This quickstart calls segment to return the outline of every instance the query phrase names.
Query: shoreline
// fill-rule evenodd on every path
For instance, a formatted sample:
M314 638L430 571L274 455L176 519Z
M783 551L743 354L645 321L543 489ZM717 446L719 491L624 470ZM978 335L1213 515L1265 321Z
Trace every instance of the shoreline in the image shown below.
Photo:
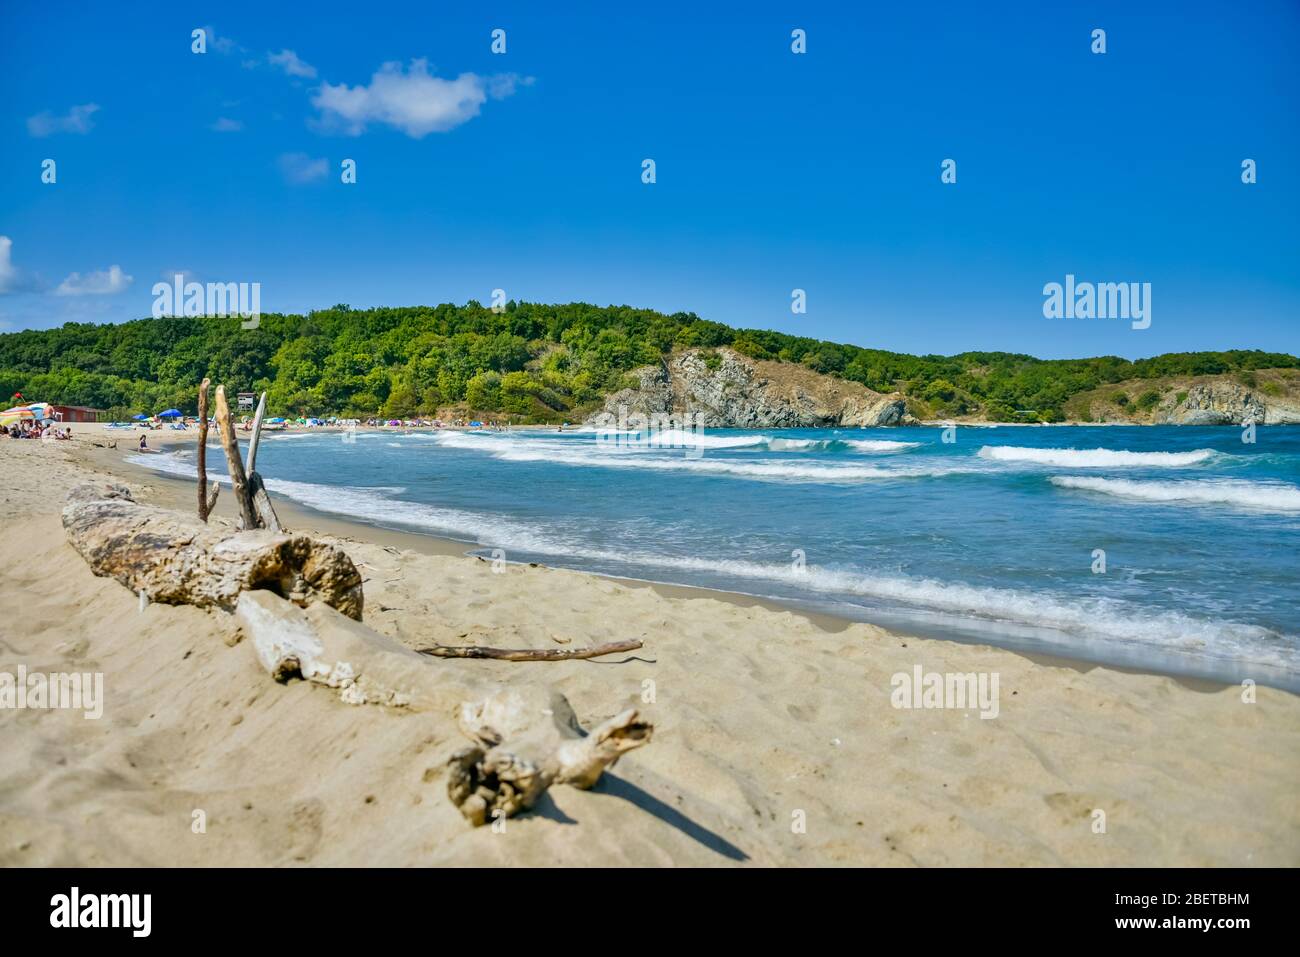
M800 616L821 631L834 634L863 623L895 637L911 637L982 648L994 648L1046 666L1073 668L1083 674L1097 667L1128 674L1167 677L1196 690L1216 690L1235 687L1234 683L1193 674L1103 662L1044 651L1016 648L930 633L924 635L807 607L798 602L742 592L611 575L537 562L506 562L515 566L554 568L577 575L587 575L631 588L645 588L665 598L709 598L745 609L753 607ZM409 531L320 511L272 491L277 513L286 519L285 524L296 531L321 533L345 542L357 542L408 549L421 554L470 560L486 560L471 554L486 547L430 533ZM125 459L134 452L117 450L119 456L90 454L86 457L98 467L132 484L159 482L161 494L143 501L186 512L195 507L196 483ZM173 432L159 449L196 444L196 437ZM228 498L218 498L216 515L235 521L235 513ZM220 444L209 441L208 454L225 460ZM229 493L229 481L223 487ZM377 428L367 432L384 432Z
M581 575L589 575L630 587L647 588L665 597L710 598L742 607L756 607L798 615L827 633L838 633L856 624L865 624L896 636L946 642L973 647L991 647L1041 663L1074 668L1082 673L1095 668L1171 678L1199 691L1238 687L1238 682L1207 674L1194 660L1181 667L1171 655L1169 665L1122 662L1024 646L1032 642L1022 639L998 643L938 626L886 623L867 616L856 617L818 608L815 600L804 601L695 585L624 576L585 569L573 569L543 561L533 562L507 560L507 564L551 567ZM483 560L472 553L489 547L432 533L394 527L317 509L271 490L278 512L291 519L285 523L293 528L327 534L345 541L359 541L410 549L423 554ZM136 453L118 448L118 457L90 455L98 468L117 474L129 482L158 481L166 492L156 503L192 512L196 486L194 480L150 469L125 457ZM1265 666L1256 667L1257 679L1280 691L1300 695L1300 688ZM166 431L158 445L160 451L196 442L196 434ZM209 455L224 463L220 445L209 438ZM217 513L234 521L234 511L220 500ZM357 431L384 433L386 428L372 427ZM345 431L324 426L310 431Z

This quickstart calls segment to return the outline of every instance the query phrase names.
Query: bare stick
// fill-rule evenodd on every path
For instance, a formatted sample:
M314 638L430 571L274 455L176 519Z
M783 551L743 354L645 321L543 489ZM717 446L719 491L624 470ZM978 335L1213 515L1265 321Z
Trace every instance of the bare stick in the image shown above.
M208 393L211 379L205 377L199 388L198 410L199 418L199 430L197 458L198 518L205 523L210 513L206 471L206 447L208 428Z
M207 514L211 515L215 507L218 498L220 487L220 483L214 481L211 487L208 495L206 504L207 508Z
M254 419L250 441L247 455L246 472L250 474L255 471L256 457L259 445L260 437L266 405L267 393L262 392Z
M215 398L216 414L221 440L226 457L231 480L232 489L241 517L241 527L245 529L255 529L259 527L259 520L253 504L234 428L233 416L229 408L223 385L218 385Z
M502 649L480 646L450 646L440 645L418 649L418 653L445 658L465 658L516 661L554 661L578 659L588 659L613 653L629 651L641 648L644 643L640 640L625 640L585 648L536 650L530 649Z

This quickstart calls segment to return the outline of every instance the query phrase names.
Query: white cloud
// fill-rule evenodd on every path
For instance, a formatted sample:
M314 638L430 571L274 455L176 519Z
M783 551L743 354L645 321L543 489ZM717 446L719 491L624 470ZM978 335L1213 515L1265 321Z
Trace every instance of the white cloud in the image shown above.
M284 49L277 53L268 53L267 59L270 64L281 67L286 74L293 77L314 78L318 75L315 67L302 61L293 50Z
M72 106L67 115L57 116L47 111L28 118L26 122L29 134L34 137L42 138L61 132L85 134L93 127L92 115L101 108L95 103Z
M244 48L238 44L230 37L219 36L213 26L209 25L202 28L206 34L208 48L224 55L229 55L237 51L243 52Z
M41 291L43 284L36 276L16 267L12 261L12 242L11 237L0 235L0 295L34 292Z
M243 130L243 125L241 121L224 117L219 117L210 127L213 131L220 132L237 132Z
M84 275L76 272L70 274L55 290L55 295L64 296L99 295L109 295L123 292L133 281L133 277L123 273L119 265L113 264L106 270L90 272Z
M18 284L18 273L11 260L12 240L6 236L0 236L0 293L4 293L14 291Z
M327 160L323 158L313 158L303 153L289 153L280 155L278 162L282 173L288 182L294 184L305 184L325 177L327 173Z
M324 125L338 127L352 135L359 135L371 121L392 126L419 140L429 133L450 130L477 116L487 98L502 99L512 94L518 85L531 85L533 78L521 78L513 74L482 77L472 73L462 73L454 81L430 75L427 59L414 59L406 72L398 62L384 63L372 77L369 85L348 86L323 83L311 102L321 111Z

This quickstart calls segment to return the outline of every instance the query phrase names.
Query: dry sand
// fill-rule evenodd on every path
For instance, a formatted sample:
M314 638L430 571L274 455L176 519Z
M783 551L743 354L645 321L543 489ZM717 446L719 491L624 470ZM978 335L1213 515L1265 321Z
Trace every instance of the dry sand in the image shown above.
M192 509L194 489L125 464L135 436L123 437L120 450L91 448L113 434L84 425L73 443L0 440L0 670L103 672L106 702L101 720L59 710L0 710L0 865L848 865L1300 865L1300 697L1263 687L1248 704L1239 689L1036 658L987 647L918 639L687 589L652 588L546 567L508 566L503 574L445 544L325 519L276 503L288 525L332 536L358 563L366 579L366 623L410 646L434 642L546 648L641 636L646 646L627 662L510 663L430 660L429 668L461 669L504 682L551 683L564 692L588 726L634 701L657 726L653 743L626 756L593 792L557 787L534 813L510 820L502 832L469 826L446 799L444 761L463 742L452 717L342 704L336 692L299 681L279 686L260 669L228 614L139 602L119 583L95 577L64 539L58 515L68 488L95 473L124 476L140 500ZM918 666L936 672L997 672L1001 713L988 721L973 711L896 709L890 704L891 676ZM206 812L206 832L191 829L196 810ZM1094 831L1095 810L1105 811L1105 833ZM167 434L160 441L193 441L193 435Z

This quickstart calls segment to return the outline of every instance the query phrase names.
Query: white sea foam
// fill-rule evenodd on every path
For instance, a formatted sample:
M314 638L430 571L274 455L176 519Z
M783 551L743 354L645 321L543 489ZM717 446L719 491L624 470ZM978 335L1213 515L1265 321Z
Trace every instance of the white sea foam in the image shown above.
M1223 480L1148 481L1069 476L1055 476L1050 481L1059 487L1084 490L1130 499L1150 502L1223 505L1287 512L1300 512L1300 487L1278 483Z
M859 598L954 616L1045 628L1092 638L1232 658L1294 664L1293 640L1261 627L1227 621L1194 618L1177 612L1152 613L1128 601L1099 598L1068 598L1022 591L815 566L798 569L786 563L726 560L625 549L602 548L583 538L583 532L568 525L526 524L491 514L406 501L390 497L403 491L398 487L358 488L269 479L270 489L320 511L446 535L512 551L594 563L606 572L648 577L653 569L676 571L688 582L707 574L718 586L765 594L764 583L814 595L844 599ZM1059 477L1052 482L1069 487L1126 486L1245 485L1252 483L1131 482L1091 478ZM193 463L175 454L135 455L127 460L158 471L193 476ZM1300 508L1300 489L1290 488L1292 510ZM1260 486L1258 490L1285 491L1289 489Z
M888 440L842 440L851 448L864 452L891 452L904 451L922 446L921 442L907 442Z
M1198 464L1216 456L1215 450L1203 449L1186 452L1137 452L1125 450L1093 449L1061 449L1003 446L984 446L979 451L979 456L986 459L1009 462L1026 462L1057 467L1079 468L1130 467L1154 467L1177 468Z
M690 448L670 456L663 450L648 451L637 447L612 445L604 447L557 441L495 439L489 442L468 442L452 432L440 437L443 445L489 452L499 460L515 462L541 462L579 467L630 469L724 475L757 480L824 483L849 483L862 481L916 478L980 470L964 465L920 465L901 467L841 464L831 462L712 457L692 457Z
M271 479L267 484L274 491L320 511L427 531L510 551L595 563L607 572L647 577L653 568L677 572L687 581L707 575L720 586L764 595L776 584L790 591L842 599L864 599L954 616L1044 628L1085 637L1232 658L1294 665L1293 641L1265 628L1234 622L1195 618L1176 612L1153 613L1122 599L1070 598L921 578L872 574L854 570L737 560L725 560L633 550L602 548L582 539L582 532L566 527L525 524L490 514L405 501L388 497L389 489L350 488ZM129 461L172 474L193 475L193 466L172 455L139 455ZM1057 481L1105 482L1099 479L1053 479Z
M794 439L777 436L765 438L767 449L774 451L834 450L837 446L842 446L852 451L862 453L892 453L905 451L919 447L923 443L886 440L835 439Z
M650 430L645 440L645 444L651 447L723 449L748 447L762 445L768 441L768 437L761 435L744 434L740 435L723 435L711 434L706 431L691 431L678 429Z

